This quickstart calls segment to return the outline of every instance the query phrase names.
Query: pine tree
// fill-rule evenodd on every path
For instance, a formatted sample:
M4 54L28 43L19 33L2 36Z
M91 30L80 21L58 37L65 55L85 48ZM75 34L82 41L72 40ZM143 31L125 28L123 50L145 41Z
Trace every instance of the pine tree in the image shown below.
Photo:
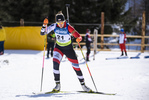
M2 21L4 21L6 17L7 21L18 21L22 18L26 21L38 22L42 22L44 18L48 16L49 18L49 22L51 22L51 23L55 21L55 14L59 11L61 10L64 14L66 18L66 8L65 4L70 4L69 13L70 23L100 23L101 17L101 12L104 12L105 14L105 22L117 23L118 22L124 21L124 20L128 14L128 12L124 12L124 8L125 6L126 0L18 0L0 0L1 4L0 2L1 10L0 8L1 13L0 17Z

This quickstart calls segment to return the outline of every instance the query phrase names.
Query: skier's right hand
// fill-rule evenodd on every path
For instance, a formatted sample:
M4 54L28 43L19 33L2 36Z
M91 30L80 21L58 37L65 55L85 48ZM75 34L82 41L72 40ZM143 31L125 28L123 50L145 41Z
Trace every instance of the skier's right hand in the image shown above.
M44 35L46 34L45 31L47 29L45 29L48 23L48 17L44 19L43 24L41 31L42 32L39 34Z
M47 25L48 23L48 17L44 19L43 24L43 25Z

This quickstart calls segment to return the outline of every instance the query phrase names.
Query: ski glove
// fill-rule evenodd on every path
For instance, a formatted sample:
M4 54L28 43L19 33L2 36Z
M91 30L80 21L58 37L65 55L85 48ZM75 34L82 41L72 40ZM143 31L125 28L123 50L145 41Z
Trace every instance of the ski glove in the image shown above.
M77 38L76 41L77 43L78 41L78 43L82 41L82 37L81 36Z
M43 24L43 25L47 25L48 23L48 17L44 19Z
M40 35L41 33L41 35L45 35L45 30L47 29L45 29L48 23L48 17L44 19L43 24L41 31Z

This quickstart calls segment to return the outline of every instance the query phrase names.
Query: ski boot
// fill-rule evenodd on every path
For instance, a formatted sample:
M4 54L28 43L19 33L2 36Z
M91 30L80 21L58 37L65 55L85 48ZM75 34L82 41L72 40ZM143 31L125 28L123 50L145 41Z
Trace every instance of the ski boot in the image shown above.
M53 57L53 53L51 53L51 57Z
M86 86L84 82L82 82L81 85L83 90L90 93L93 92L90 88Z
M125 52L125 56L127 56L127 52Z
M56 92L60 91L61 85L60 87L60 82L56 82L56 86L53 88L52 92Z
M88 56L87 58L86 56L86 61L90 61Z
M125 55L123 53L123 52L123 50L121 56Z
M47 54L47 58L49 58L49 54Z

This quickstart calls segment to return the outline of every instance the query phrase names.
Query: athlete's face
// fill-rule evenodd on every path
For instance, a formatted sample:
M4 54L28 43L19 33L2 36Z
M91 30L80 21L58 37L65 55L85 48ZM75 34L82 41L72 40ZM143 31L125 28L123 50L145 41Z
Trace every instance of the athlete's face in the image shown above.
M57 23L60 28L62 28L64 27L64 22L66 21L61 21L57 22Z

